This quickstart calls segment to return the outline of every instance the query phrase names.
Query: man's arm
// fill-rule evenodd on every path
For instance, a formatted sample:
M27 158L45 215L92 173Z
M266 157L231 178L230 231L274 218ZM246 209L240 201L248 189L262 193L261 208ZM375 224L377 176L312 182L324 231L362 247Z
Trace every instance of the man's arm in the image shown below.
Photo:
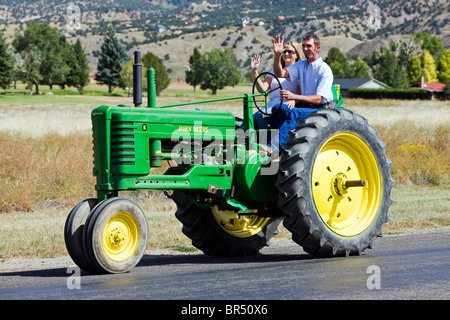
M323 98L322 96L317 94L315 95L307 95L295 94L291 92L286 90L282 90L281 93L281 98L284 100L293 100L298 101L304 104L313 104L317 105L321 104L321 102Z
M295 100L301 103L305 104L309 104L320 105L322 102L327 103L331 103L332 99L331 87L333 83L333 75L331 69L328 67L326 67L323 72L319 76L316 90L316 94L312 95L308 95L294 94L286 90L282 90L280 94L283 100Z

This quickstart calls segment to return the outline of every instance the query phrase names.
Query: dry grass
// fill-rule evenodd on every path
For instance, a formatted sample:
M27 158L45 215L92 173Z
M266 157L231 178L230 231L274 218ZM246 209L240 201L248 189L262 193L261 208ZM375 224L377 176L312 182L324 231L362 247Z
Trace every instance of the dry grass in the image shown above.
M383 127L380 128L380 137L387 145L387 154L393 163L393 167L391 172L394 179L398 184L411 185L409 184L425 185L429 184L434 185L450 185L450 150L448 146L450 145L450 126L440 125L433 130L413 126L411 122L403 122L389 128Z
M37 103L0 104L0 208L0 258L21 257L52 257L66 254L63 236L65 218L72 207L81 200L95 196L95 181L92 175L92 140L90 130L90 117L91 105L129 103L124 99L94 97L91 104L67 98L56 105ZM384 227L388 233L409 228L419 228L449 225L450 201L449 195L450 177L450 104L438 102L417 102L346 100L346 106L366 117L379 131L380 137L387 145L387 155L393 162L392 174L397 183L393 193L395 203L390 212L391 222ZM181 224L174 216L175 204L157 192L141 192L129 195L146 211L150 230L149 248L180 247L190 247L190 240L181 233ZM161 105L190 100L211 98L205 92L181 93L176 90L158 98L157 103ZM201 105L204 109L233 111L237 116L241 110L240 99L231 104ZM290 237L289 233L283 228L279 237ZM237 95L249 88L236 89Z
M449 186L430 187L416 186L412 185L410 186L400 186L393 189L392 196L395 202L389 212L390 222L385 225L383 231L386 233L393 233L404 232L410 230L415 230L440 227L445 226L450 226L450 190Z
M0 159L0 188L1 192L0 199L0 212L23 211L33 211L44 207L73 205L79 199L93 194L95 182L92 175L92 139L89 135L81 134L69 134L65 136L50 134L36 138L23 137L0 131L0 151L2 155Z
M50 207L37 209L31 213L21 212L0 213L0 260L12 258L53 257L67 255L63 233L65 220L72 207ZM190 240L181 233L182 224L175 217L175 205L171 200L164 198L157 192L143 192L137 197L132 194L128 196L140 206L146 214L149 228L149 235L148 248L191 248Z

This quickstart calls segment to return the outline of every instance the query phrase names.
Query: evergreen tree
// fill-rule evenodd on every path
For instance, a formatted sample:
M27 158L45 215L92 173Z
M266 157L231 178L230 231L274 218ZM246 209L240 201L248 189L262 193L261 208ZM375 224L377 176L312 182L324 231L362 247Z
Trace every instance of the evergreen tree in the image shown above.
M70 57L71 57L69 61L70 71L67 77L67 85L76 87L81 95L84 91L84 89L89 83L89 68L85 52L83 48L79 39L77 39L76 43L71 48L70 53Z
M120 84L120 72L123 65L128 61L126 50L125 48L115 35L115 31L113 27L109 27L103 43L101 47L100 57L99 57L97 73L95 78L99 83L108 85L108 92L112 93L113 88Z
M143 73L144 80L143 82L144 90L147 90L147 74L146 70L150 68L155 69L155 83L156 95L160 95L161 92L166 88L167 88L170 83L170 79L169 79L167 70L162 62L157 56L150 52L147 52L142 58L142 64L144 72Z
M194 48L193 55L190 56L189 61L189 67L190 69L186 71L186 83L187 83L193 86L195 92L195 90L197 85L201 84L201 79L202 73L199 67L202 55L197 48Z
M5 89L9 86L13 79L13 63L12 58L8 50L8 45L2 33L0 33L0 87L4 89Z

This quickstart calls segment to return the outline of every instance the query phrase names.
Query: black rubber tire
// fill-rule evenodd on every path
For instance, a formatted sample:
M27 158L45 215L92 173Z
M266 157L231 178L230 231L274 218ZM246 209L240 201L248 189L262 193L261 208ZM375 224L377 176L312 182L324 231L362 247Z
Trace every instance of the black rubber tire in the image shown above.
M98 272L96 268L90 261L85 252L83 242L83 234L86 220L92 210L97 204L97 199L87 199L82 201L73 208L66 219L64 231L65 245L70 256L77 266L89 273L93 273Z
M118 197L114 197L100 202L93 210L91 214L88 218L83 236L83 240L86 254L90 261L96 268L96 273L122 273L127 272L133 268L141 259L145 252L148 240L148 228L146 216L140 207L129 199ZM120 260L112 259L107 253L102 243L102 237L103 231L108 221L118 213L125 213L131 218L137 229L137 244L136 248L126 259Z
M192 245L207 255L213 257L222 257L241 256L256 255L263 247L268 246L272 237L278 233L278 226L280 225L282 218L271 218L262 229L261 231L254 235L246 238L239 238L231 235L222 229L215 220L210 210L201 208L196 205L187 199L182 192L175 192L172 197L177 206L176 216L183 225L182 232L192 240Z
M324 109L314 113L299 122L297 128L290 132L290 137L286 145L282 148L279 174L276 186L279 194L278 207L284 215L284 226L292 233L294 241L302 246L306 252L319 257L326 257L359 254L367 248L372 248L374 238L382 236L381 226L388 221L387 211L393 202L390 195L394 182L390 175L390 170L392 163L386 156L385 144L379 140L377 130L368 124L366 119L350 110L342 109ZM312 173L314 162L321 147L329 138L340 132L349 133L356 135L368 144L376 158L381 177L381 186L380 201L372 222L361 233L351 236L342 236L332 231L321 218L314 201L312 187Z

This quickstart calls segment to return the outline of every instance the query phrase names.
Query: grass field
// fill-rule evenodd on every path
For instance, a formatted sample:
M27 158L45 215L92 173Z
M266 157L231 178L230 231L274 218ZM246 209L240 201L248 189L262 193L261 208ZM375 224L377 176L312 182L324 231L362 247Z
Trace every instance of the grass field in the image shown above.
M90 113L93 108L100 105L132 104L132 99L118 89L116 96L44 95L40 96L6 95L0 98L0 259L19 257L53 257L67 254L63 237L63 229L66 216L75 204L86 198L95 196L95 181L92 175L92 146ZM392 195L395 202L389 213L391 221L383 227L385 233L408 232L413 229L431 228L450 225L450 102L429 101L359 100L348 99L344 102L348 108L366 117L379 131L380 137L387 145L387 155L393 162L392 175L397 182ZM175 204L158 192L142 192L126 195L134 198L147 214L150 230L149 248L191 249L190 240L181 233L181 224L174 216ZM208 91L194 91L186 85L174 83L157 100L158 105L201 100L212 98ZM233 100L214 104L204 104L196 106L208 110L230 110L237 116L242 116L242 100ZM251 91L251 87L242 86L218 91L220 97L241 95ZM289 238L290 234L283 228L277 237Z

